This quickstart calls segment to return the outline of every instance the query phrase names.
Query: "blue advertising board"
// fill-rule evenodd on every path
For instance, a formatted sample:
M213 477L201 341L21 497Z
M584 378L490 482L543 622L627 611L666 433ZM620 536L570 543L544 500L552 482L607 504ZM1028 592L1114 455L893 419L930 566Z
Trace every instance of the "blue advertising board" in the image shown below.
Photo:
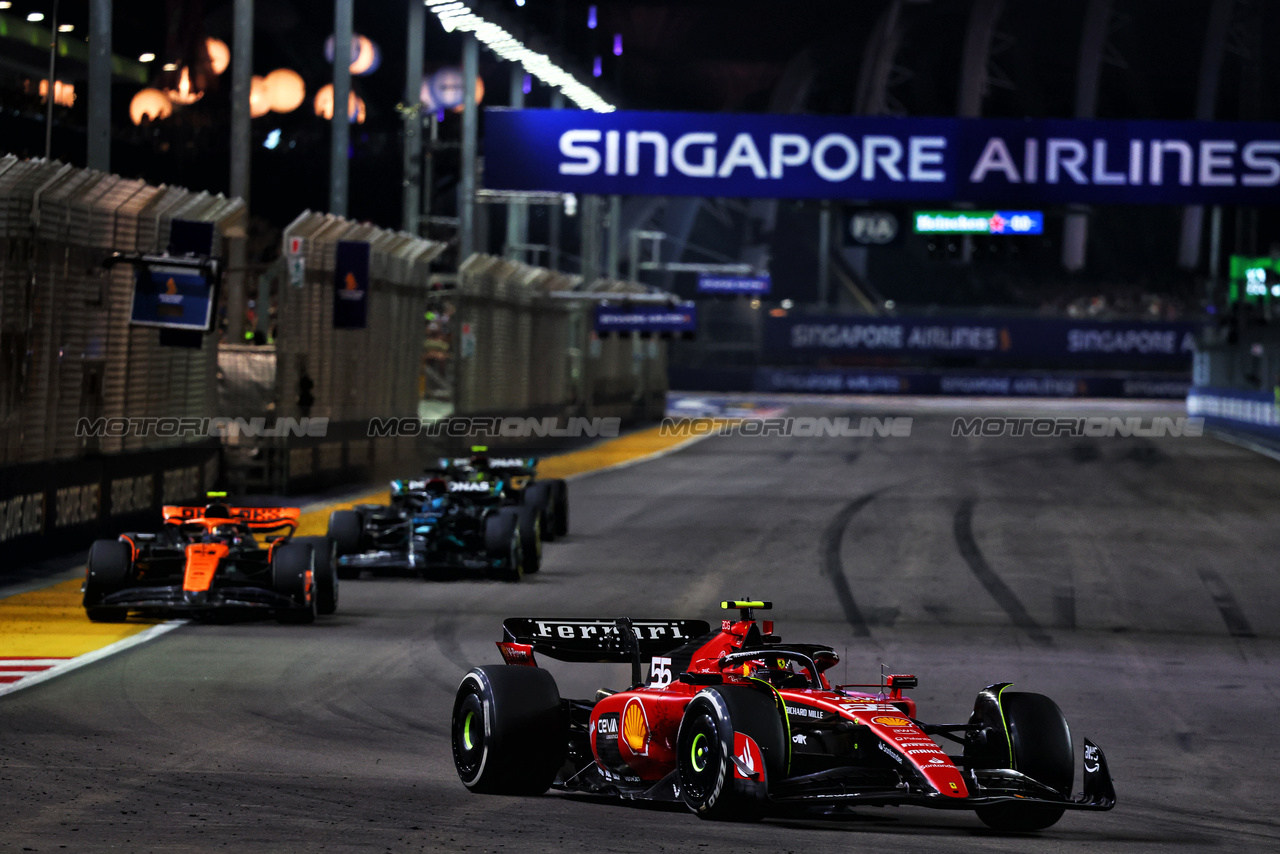
M887 356L972 356L1007 360L1106 361L1120 364L1137 361L1189 365L1199 324L1191 322L1091 321L1060 318L931 318L791 315L763 318L763 350L774 355L787 354L813 357L864 354Z
M849 369L783 368L759 368L754 372L753 385L755 391L783 393L920 395L1069 398L1073 397L1182 398L1190 386L1189 379L1182 377L1133 373L1110 374L1094 373L1067 374L1022 372L1018 373L937 373L921 371L862 371Z
M767 295L771 289L771 278L768 274L746 277L725 276L706 274L700 274L698 281L698 292L705 294L734 294Z
M1192 203L1271 205L1280 182L1280 124L1249 122L1192 122L1049 119L1026 120L790 115L487 109L486 114L486 186L496 189L584 193L719 197L950 200L1011 204L1084 203L1183 204Z
M370 244L360 241L339 241L336 247L334 281L333 326L339 329L362 329L366 327L370 276Z
M600 305L596 307L595 329L597 333L691 333L697 331L697 311L694 303L684 303L673 306L630 306Z
M136 267L130 322L135 325L201 332L207 331L211 326L213 303L213 289L206 277L191 267L169 267L157 265L140 265Z

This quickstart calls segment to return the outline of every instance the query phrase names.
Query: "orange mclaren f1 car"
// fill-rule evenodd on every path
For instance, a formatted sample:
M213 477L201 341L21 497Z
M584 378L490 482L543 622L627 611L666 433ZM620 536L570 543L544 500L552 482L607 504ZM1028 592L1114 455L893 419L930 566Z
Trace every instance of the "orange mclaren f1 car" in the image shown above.
M115 540L97 540L90 549L82 600L90 621L113 622L125 620L130 612L186 614L205 618L220 610L271 611L281 622L312 623L317 614L333 614L338 605L338 584L332 541L327 537L294 537L301 510L287 507L232 507L220 502L202 506L164 506L162 530L155 533L125 533Z

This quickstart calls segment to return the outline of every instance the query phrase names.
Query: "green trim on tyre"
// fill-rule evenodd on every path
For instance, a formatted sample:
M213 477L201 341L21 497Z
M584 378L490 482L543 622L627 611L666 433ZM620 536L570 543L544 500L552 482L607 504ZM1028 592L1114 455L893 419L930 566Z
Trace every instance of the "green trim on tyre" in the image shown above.
M463 738L464 748L469 751L475 747L471 736L471 727L474 716L473 712L468 711L464 719L463 730Z
M693 770L698 773L702 773L706 768L706 764L701 760L707 751L703 748L702 743L706 738L704 733L696 733L691 746L691 753L690 757Z

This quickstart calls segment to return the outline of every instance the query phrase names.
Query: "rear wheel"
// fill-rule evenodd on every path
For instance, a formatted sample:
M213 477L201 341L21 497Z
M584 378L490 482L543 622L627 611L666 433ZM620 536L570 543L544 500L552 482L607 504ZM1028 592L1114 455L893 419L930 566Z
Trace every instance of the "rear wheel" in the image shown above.
M284 607L277 610L277 619L283 623L308 624L314 622L317 612L317 598L315 586L315 562L314 551L310 543L289 543L273 549L271 563L273 587L277 593L289 597L294 603L292 607Z
M1065 798L1070 798L1074 777L1074 754L1070 731L1064 716L1054 701L1043 695L1032 693L1006 693L1001 696L1001 706L1008 729L1015 770L1057 790ZM994 829L1008 831L1034 831L1050 827L1061 818L1066 808L1048 804L1027 804L1009 803L979 808L975 811L979 819Z
M524 572L530 574L538 572L541 567L542 549L542 515L536 506L528 505L520 505L515 508L518 519L518 525L521 545L523 552L523 562Z
M569 514L567 483L561 479L555 479L547 482L553 486L553 500L555 520L555 536L564 536L568 534Z
M83 602L88 619L95 622L120 622L127 618L127 608L104 606L99 605L103 597L120 589L129 579L132 573L132 552L127 543L117 540L98 540L91 545L88 558Z
M328 526L328 537L333 540L335 548L335 557L358 554L361 549L364 527L363 516L356 510L340 510L331 513ZM336 564L337 575L341 579L357 579L360 573L359 568Z
M688 807L701 817L716 820L755 821L764 817L768 802L768 780L786 775L787 745L780 713L772 696L750 687L727 686L702 691L686 707L677 738L677 767L682 797ZM734 750L735 732L750 737L760 749L765 766L758 779L742 779L735 775Z
M317 613L321 615L330 615L336 612L339 600L339 578L337 573L336 548L333 538L327 537L312 537L294 538L291 543L300 544L311 544L314 555L314 583Z
M539 795L549 788L564 761L567 749L568 727L555 681L547 671L532 667L497 665L473 668L462 680L455 699L451 728L453 756L460 779L473 793Z
M554 540L556 536L556 508L554 498L554 487L552 483L539 481L532 484L525 492L524 502L537 508L541 521L541 533L543 540L549 542Z
M515 508L507 507L489 515L485 521L486 553L489 558L502 561L497 571L500 578L509 581L519 581L524 575L524 553L519 528L519 516Z

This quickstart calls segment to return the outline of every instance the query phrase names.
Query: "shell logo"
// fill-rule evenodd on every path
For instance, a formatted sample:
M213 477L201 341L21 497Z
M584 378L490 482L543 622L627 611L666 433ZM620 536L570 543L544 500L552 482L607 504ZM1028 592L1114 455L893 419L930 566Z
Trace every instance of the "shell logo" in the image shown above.
M649 735L649 728L643 707L638 699L632 698L624 709L622 721L622 732L624 741L634 753L644 753Z
M902 717L884 716L872 717L871 722L879 725L893 727L902 727L911 726L911 720Z

